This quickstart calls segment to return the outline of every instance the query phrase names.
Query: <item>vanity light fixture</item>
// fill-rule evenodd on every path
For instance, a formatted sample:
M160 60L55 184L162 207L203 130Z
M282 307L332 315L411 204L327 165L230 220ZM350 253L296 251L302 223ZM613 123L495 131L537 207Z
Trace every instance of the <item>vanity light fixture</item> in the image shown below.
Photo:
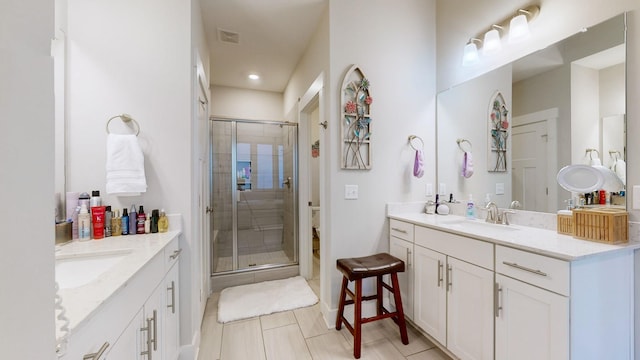
M501 36L504 31L508 31L508 43L514 43L520 41L530 36L529 24L540 12L540 5L530 5L519 9L515 13L515 14L494 24L486 31L477 35L471 39L483 38L482 45L482 55L487 56L499 52L502 47ZM463 66L469 66L478 61L477 53L480 46L476 44L476 40L471 40L465 45L463 57ZM477 43L481 43L478 39Z
M259 80L260 78L260 76L258 74L252 73L248 75L248 78L251 80Z
M484 36L483 47L482 49L485 56L494 54L498 52L502 49L501 39L499 30L504 29L500 26L494 24L490 30L486 32Z
M473 38L471 38L464 48L463 62L462 66L469 66L475 63L479 60L478 48L475 42L481 43L481 40Z

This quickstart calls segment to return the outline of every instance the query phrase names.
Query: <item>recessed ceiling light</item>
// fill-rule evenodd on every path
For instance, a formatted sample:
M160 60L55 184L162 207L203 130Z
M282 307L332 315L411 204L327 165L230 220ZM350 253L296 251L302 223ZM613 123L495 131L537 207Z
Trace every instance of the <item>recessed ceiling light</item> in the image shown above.
M248 78L252 80L259 80L260 78L260 76L256 74L252 74L254 73L248 75Z

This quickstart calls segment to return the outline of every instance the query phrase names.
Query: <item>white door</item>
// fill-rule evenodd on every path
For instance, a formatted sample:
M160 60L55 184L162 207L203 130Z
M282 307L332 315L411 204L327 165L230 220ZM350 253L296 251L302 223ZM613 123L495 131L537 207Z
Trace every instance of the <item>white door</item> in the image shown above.
M393 237L390 237L390 254L404 261L405 263L405 272L398 273L398 279L402 301L403 311L406 317L413 320L413 314L414 310L413 301L413 283L414 279L413 270L413 252L414 244L407 241ZM395 307L393 296L390 296L390 302Z
M548 138L546 121L539 122L514 126L512 130L513 143L512 166L512 174L513 200L518 200L521 204L523 210L538 211L547 212L547 140Z
M496 273L496 283L500 290L498 294L498 304L501 308L495 320L496 332L496 360L544 360L569 359L569 299L565 297L507 277Z
M206 80L199 64L198 69L198 126L199 154L198 158L200 186L199 187L199 211L198 215L200 222L200 230L199 289L199 302L200 318L204 314L206 302L210 291L210 266L211 243L210 244L212 208L210 193L210 185L209 158L210 154L208 136L209 138L209 107Z
M447 348L463 360L488 360L494 358L494 346L493 293L494 283L493 279L494 273L486 269L449 257L447 261L447 281L448 285L447 302ZM521 358L510 358L513 360Z
M446 272L446 255L418 246L414 246L414 253L414 322L426 332L443 345L447 344L446 340L447 314Z

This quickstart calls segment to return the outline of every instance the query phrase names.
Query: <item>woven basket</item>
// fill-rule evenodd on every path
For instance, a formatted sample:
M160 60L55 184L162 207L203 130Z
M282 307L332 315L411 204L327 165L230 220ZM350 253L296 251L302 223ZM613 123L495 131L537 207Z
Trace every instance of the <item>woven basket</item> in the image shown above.
M577 209L573 210L573 227L574 231L573 236L580 239L601 242L611 244L628 243L628 213L620 209L605 208L603 209Z

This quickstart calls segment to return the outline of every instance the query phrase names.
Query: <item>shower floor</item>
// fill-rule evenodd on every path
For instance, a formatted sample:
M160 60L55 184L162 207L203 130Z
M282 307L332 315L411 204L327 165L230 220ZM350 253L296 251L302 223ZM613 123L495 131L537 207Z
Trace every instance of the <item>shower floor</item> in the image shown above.
M256 266L267 265L276 265L289 264L295 261L286 255L283 249L282 236L282 228L258 231L251 229L238 230L238 263L239 269L244 269ZM233 245L231 232L225 232L218 235L218 242L215 249L217 254L217 264L214 272L230 271L233 270Z

